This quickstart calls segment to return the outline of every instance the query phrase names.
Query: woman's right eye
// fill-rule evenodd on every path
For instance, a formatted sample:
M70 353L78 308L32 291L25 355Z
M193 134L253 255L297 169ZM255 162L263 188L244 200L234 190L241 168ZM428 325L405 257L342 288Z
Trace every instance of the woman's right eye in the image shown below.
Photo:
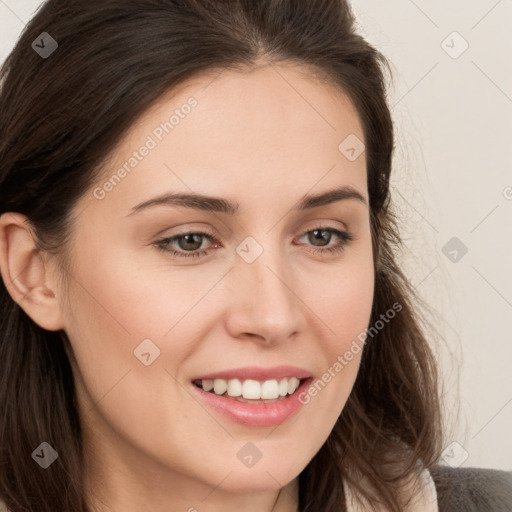
M198 250L198 248L192 248L192 251L187 251L182 248L178 250L168 248L173 243L184 239L186 244L198 245L202 245L200 238L205 237L211 241L216 241L215 237L212 234L204 232L185 232L187 233L182 233L157 241L155 244L159 249L176 257L197 257L208 254L208 250Z

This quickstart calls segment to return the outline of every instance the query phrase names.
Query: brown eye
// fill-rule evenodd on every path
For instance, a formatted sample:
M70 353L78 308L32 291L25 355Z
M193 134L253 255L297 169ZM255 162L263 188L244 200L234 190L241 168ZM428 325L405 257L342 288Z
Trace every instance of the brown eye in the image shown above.
M209 250L199 250L202 244L204 237L211 241L216 241L212 234L204 232L184 232L158 241L154 244L161 250L170 253L174 256L179 257L198 257L206 254ZM171 248L173 247L177 248L178 250Z
M318 241L322 242L320 246L327 245L328 245L332 235L331 231L330 231L326 229L316 229L308 233L309 235L313 234L313 236L308 236L309 241Z
M188 251L192 251L197 250L201 247L202 243L202 234L194 233L192 234L187 234L176 237L178 244L179 248ZM180 241L185 241L181 244Z

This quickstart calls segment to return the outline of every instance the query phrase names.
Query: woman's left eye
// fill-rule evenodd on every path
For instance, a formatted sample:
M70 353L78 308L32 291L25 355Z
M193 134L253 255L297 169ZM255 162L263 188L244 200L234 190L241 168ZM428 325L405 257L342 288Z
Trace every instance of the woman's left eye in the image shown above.
M207 254L210 249L199 249L202 245L202 239L205 238L218 244L217 240L211 233L203 232L185 232L154 242L157 248L176 257L199 257ZM310 241L313 240L324 242L327 238L327 246L331 239L333 234L339 239L335 244L328 247L317 246L310 252L317 253L327 253L332 254L341 252L354 238L353 234L347 231L341 231L335 228L319 227L304 233L301 238L306 236ZM171 244L177 242L178 250L168 248L177 246Z

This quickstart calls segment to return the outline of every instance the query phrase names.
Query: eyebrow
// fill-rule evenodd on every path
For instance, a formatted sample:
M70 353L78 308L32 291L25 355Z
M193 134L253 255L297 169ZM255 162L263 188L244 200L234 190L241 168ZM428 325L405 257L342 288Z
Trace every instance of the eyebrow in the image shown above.
M133 207L128 215L129 216L146 209L150 207L162 205L169 206L178 206L191 208L209 212L215 212L222 213L233 216L238 214L240 207L239 203L223 198L208 196L196 193L167 193L140 203ZM297 211L302 211L344 200L355 199L367 206L367 202L363 195L351 186L344 186L313 195L305 195L298 202L293 209Z

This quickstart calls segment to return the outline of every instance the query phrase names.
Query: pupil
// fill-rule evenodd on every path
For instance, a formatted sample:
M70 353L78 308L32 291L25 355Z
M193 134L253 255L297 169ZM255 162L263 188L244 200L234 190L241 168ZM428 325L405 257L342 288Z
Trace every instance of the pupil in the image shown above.
M330 236L330 232L326 230L315 230L313 231L315 238L315 240L324 240L326 243L323 245L327 245L329 241ZM324 236L320 235L318 238L317 235L321 233L327 234Z
M197 249L201 246L201 236L203 235L197 234L189 234L187 235L183 235L182 239L186 240L185 244L185 247L180 243L181 248L184 249L196 250ZM195 242L196 248L194 247L186 246L186 244L192 243L193 246ZM196 242L193 241L194 237L196 237ZM197 241L198 237L199 241ZM188 240L192 239L192 241Z

